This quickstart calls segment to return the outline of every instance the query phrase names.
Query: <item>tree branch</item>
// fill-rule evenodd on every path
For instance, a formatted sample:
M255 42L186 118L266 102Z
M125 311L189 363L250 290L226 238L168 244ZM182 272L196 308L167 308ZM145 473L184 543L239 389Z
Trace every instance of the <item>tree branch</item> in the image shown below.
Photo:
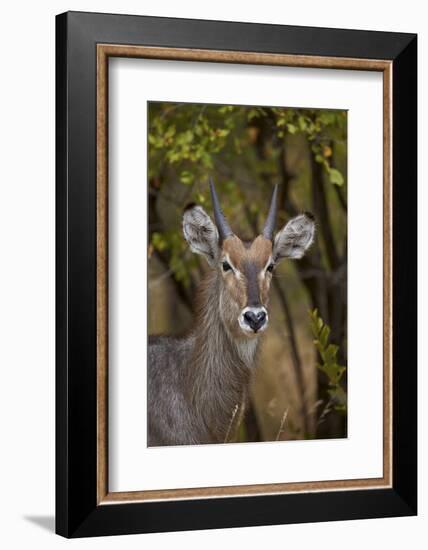
M326 250L327 257L330 265L331 270L335 270L338 266L339 261L330 220L324 185L324 181L323 166L315 160L314 155L310 152L311 165L312 171L312 186L314 213L319 224Z

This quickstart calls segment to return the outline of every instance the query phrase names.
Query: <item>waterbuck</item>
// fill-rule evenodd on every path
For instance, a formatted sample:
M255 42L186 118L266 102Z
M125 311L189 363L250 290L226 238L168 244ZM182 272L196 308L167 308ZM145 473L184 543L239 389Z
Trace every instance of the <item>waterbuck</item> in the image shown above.
M189 205L183 215L183 234L192 251L205 257L211 269L199 286L196 298L194 329L184 337L155 336L149 338L148 371L148 446L217 443L227 440L234 414L245 402L251 374L255 367L256 354L260 336L268 326L268 296L273 270L283 258L299 259L313 242L315 227L312 215L304 213L293 218L274 236L277 202L277 186L274 190L267 218L262 233L251 242L245 242L233 233L221 209L214 185L210 180L214 223L201 206Z

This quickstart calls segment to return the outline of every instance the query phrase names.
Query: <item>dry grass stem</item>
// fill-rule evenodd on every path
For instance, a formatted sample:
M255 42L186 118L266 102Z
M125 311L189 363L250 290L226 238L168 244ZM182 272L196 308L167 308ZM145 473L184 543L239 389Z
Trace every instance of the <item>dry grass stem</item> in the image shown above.
M276 439L276 441L278 441L282 432L288 415L289 410L289 406L284 413L281 422L280 427L277 434Z
M231 417L224 441L224 443L227 443L229 439L230 434L234 420L239 408L239 406L237 403L236 406L235 406Z

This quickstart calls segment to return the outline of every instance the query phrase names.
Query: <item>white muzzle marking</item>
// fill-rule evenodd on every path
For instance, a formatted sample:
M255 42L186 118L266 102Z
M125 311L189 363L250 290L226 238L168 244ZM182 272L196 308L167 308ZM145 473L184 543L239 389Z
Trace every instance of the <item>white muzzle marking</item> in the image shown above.
M269 319L267 311L265 307L245 307L241 312L238 319L240 329L249 334L258 334L262 332L267 329ZM257 318L262 312L265 315L263 323L255 330L248 322L245 316L246 313L251 313Z

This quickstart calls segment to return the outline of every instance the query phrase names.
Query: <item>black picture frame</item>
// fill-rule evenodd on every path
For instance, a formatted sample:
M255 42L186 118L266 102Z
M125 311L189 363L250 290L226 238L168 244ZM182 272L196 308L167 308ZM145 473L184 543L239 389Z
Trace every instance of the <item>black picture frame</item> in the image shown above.
M76 537L340 520L415 515L417 511L417 290L417 236L417 35L410 34L209 21L71 12L56 17L56 533L66 537ZM97 169L96 116L96 47L99 43L316 56L328 56L392 61L392 160L393 195L392 256L393 266L392 323L393 479L391 488L333 491L167 501L97 505L97 471L96 278L96 173Z

